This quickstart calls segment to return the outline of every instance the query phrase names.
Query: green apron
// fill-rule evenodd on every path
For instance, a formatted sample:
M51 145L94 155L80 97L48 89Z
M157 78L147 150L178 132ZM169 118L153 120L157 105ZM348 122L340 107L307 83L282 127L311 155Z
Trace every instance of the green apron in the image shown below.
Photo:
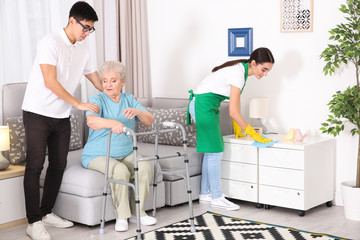
M197 141L197 152L208 153L216 153L224 151L224 146L223 139L220 127L220 112L219 110L221 102L229 98L229 97L213 93L194 94L192 90L188 91L190 92L189 103L190 103L194 96L196 97L195 106L196 123ZM248 63L242 63L245 69L245 80L244 85L241 91L242 92L245 86L248 74ZM187 117L187 125L191 124L191 117L189 111L189 106L188 104Z

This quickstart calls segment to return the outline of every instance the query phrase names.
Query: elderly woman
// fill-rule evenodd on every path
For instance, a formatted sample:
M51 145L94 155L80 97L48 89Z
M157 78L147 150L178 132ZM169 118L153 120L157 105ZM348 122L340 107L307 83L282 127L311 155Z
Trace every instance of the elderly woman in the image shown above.
M113 133L111 141L111 147L109 169L109 178L127 182L134 180L134 167L133 144L132 139L123 133L123 127L134 129L135 125L135 121L139 121L146 126L150 126L154 120L153 116L137 101L133 95L126 93L122 93L122 88L125 83L125 69L122 63L117 61L109 61L104 63L101 70L102 76L102 84L104 92L91 97L89 102L97 104L101 111L97 114L90 111L86 112L87 123L90 129L89 136L82 155L82 163L85 168L92 169L100 172L105 173L106 156L107 146L107 136L110 128ZM128 231L128 217L130 222L136 223L136 211L134 197L134 193L132 194L131 207L129 205L129 187L124 185L111 183L112 195L116 217L115 231ZM138 166L139 170L139 190L141 222L142 225L156 225L157 219L147 215L144 210L144 202L148 195L150 182L152 175L152 168L148 162L139 162Z

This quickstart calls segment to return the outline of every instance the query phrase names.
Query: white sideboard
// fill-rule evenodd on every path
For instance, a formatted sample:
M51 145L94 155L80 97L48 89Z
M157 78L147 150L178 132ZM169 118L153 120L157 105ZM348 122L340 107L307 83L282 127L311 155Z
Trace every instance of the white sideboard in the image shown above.
M225 195L231 198L239 199L254 202L258 202L258 157L257 148L251 146L247 144L242 144L231 142L224 142L224 152L223 159L221 163L221 180L222 190ZM226 138L224 136L224 141Z
M0 229L11 227L15 225L21 224L26 222L26 216L24 196L23 183L23 178L25 167L23 166L18 166L10 165L7 169L0 171Z
M264 148L258 148L250 145L255 141L248 138L240 138L236 139L234 135L224 136L224 143L225 149L221 169L221 177L222 189L225 195L231 198L253 202L257 203L257 207L264 205L267 210L271 206L276 206L289 208L299 210L299 216L305 215L305 211L316 206L324 203L328 206L332 206L332 201L334 197L334 171L335 149L335 139L324 137L306 137L303 142L299 143L290 142L283 139L277 135L269 135L270 139L281 140L270 147Z

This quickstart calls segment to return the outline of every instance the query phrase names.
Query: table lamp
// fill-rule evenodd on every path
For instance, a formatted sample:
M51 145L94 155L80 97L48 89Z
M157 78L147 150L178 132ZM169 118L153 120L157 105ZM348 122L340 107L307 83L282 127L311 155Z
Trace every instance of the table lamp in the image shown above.
M9 159L8 161L9 155L10 146L9 133L9 127L7 126L0 126L0 170L2 170L7 169L10 164Z
M252 118L258 119L258 123L256 123L253 127L255 131L256 131L261 135L266 131L265 128L261 122L261 119L269 117L268 116L268 98L250 98L249 105L249 117Z

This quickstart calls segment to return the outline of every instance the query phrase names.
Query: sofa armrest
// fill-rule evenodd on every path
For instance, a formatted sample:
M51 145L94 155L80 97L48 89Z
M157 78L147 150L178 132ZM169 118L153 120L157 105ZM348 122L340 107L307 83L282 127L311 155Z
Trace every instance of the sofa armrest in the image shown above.
M27 84L28 83L24 82L22 83L15 83L7 84L3 85L2 92L2 120L4 124L4 122L6 118L18 117L22 117L22 112L21 108Z

